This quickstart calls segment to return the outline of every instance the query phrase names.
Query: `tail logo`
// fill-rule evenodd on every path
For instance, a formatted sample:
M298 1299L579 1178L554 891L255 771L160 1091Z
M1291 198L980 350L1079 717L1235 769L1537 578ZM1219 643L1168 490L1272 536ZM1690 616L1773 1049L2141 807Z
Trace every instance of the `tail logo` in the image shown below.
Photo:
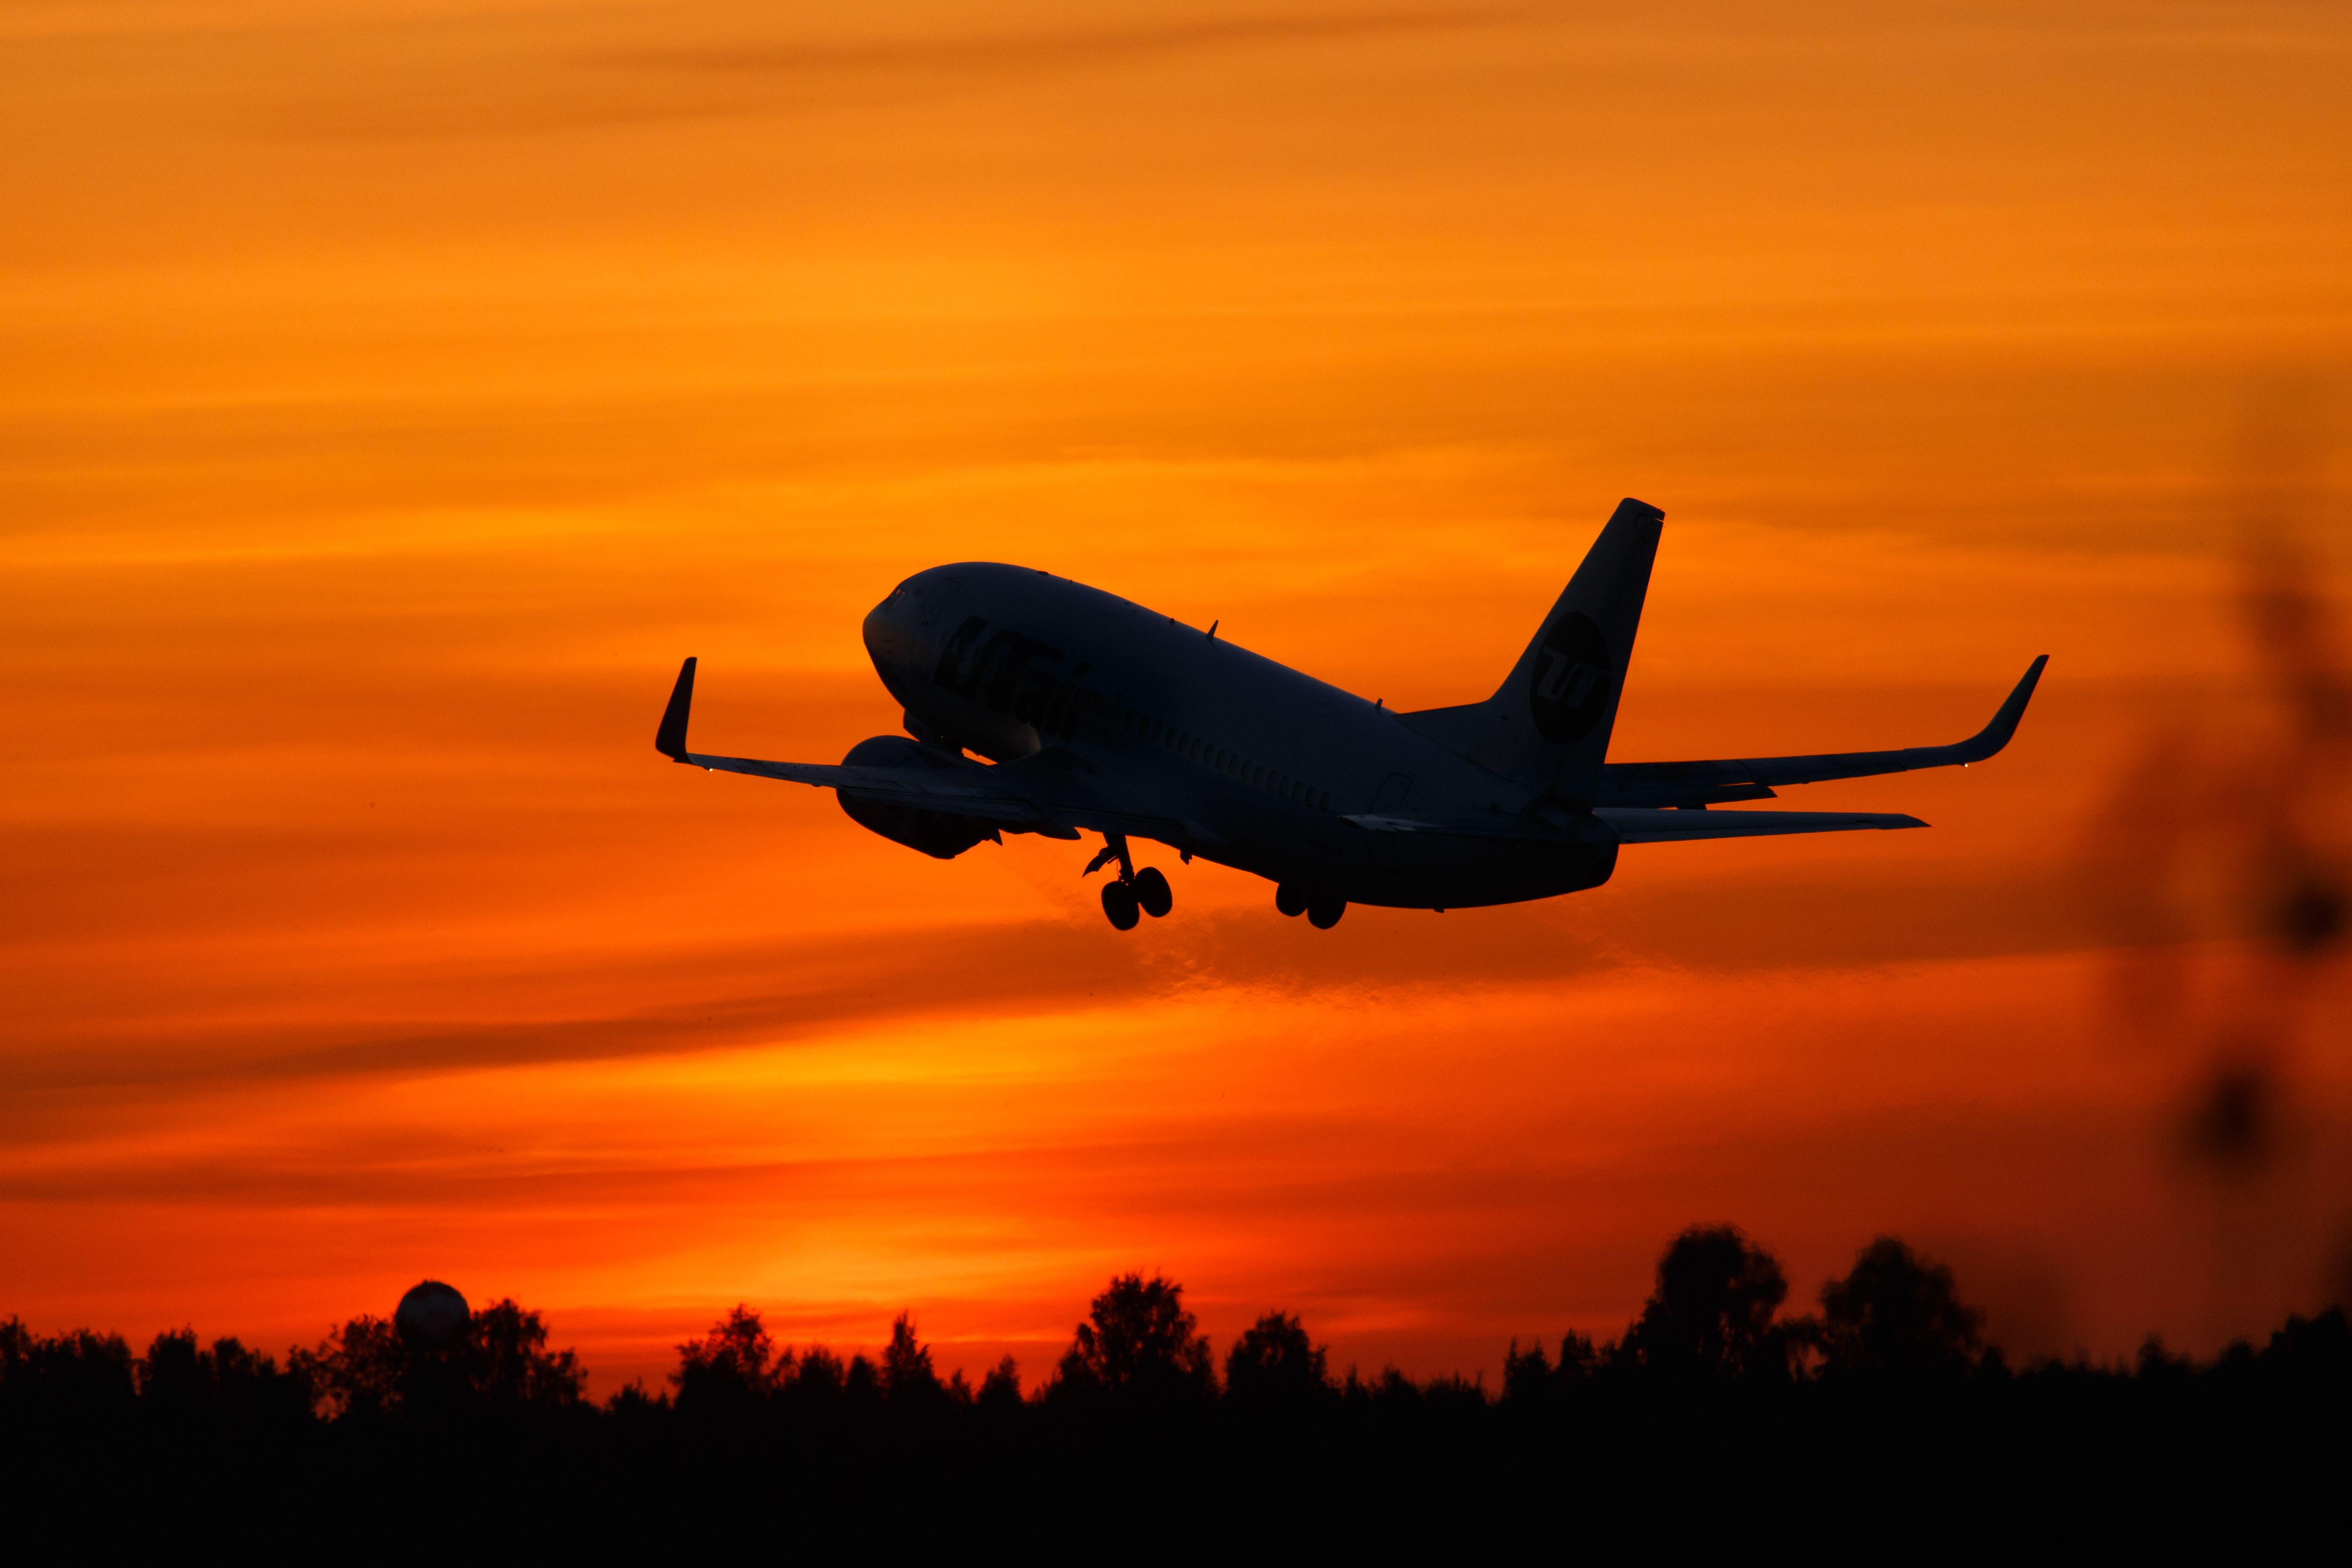
M1549 628L1538 648L1534 666L1530 674L1529 704L1538 730L1553 743L1567 744L1586 736L1601 719L1609 692L1610 658L1606 640L1597 624L1582 612L1571 612Z

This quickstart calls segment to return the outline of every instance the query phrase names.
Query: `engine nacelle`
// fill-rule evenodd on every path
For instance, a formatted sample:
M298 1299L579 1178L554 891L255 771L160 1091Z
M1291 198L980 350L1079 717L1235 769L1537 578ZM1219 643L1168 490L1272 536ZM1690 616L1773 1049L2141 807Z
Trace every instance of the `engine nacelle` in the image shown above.
M984 820L861 799L846 789L835 791L843 811L866 830L936 858L951 859L983 841L1002 842L997 825ZM844 766L919 769L947 769L956 766L938 750L903 737L875 737L860 742L845 756Z

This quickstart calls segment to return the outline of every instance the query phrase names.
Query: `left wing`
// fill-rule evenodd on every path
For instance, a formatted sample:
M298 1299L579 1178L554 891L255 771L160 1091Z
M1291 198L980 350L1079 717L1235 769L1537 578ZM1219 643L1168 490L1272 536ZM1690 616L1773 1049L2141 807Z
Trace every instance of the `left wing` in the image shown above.
M1123 811L1100 800L1066 768L1066 758L1052 753L993 767L940 754L940 766L918 768L800 763L694 753L686 745L697 659L688 656L684 662L656 736L656 751L681 764L835 789L859 800L998 821L1057 839L1076 839L1080 828L1152 839L1185 850L1219 844L1220 837L1196 822Z
M961 760L936 769L821 765L698 754L687 749L687 736L697 659L686 658L656 736L656 751L681 764L839 789L878 802L1032 826L1056 836L1076 837L1048 809L1024 790L1008 789L993 777L996 769Z

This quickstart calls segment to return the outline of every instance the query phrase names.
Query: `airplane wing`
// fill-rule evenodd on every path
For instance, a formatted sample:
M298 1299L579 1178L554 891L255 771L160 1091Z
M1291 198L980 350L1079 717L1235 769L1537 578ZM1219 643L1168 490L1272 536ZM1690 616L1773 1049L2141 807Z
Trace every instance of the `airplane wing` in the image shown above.
M656 750L677 763L842 790L877 802L1033 826L1055 836L1076 837L1048 808L1024 790L1009 789L993 777L996 769L972 763L923 769L796 763L695 753L687 748L687 735L697 659L686 658L655 738Z
M1922 820L1904 814L1605 807L1596 809L1592 815L1609 827L1621 843L1926 827ZM1343 819L1372 831L1410 832L1561 843L1579 841L1572 833L1541 821L1497 813L1487 817L1429 820L1371 814L1350 814Z
M1696 806L1721 800L1764 798L1773 793L1770 787L1878 775L1981 761L2000 752L2011 738L2049 658L2038 655L1986 727L1971 738L1950 745L1865 752L1672 762L1603 764L1601 784L1591 799L1595 807L1653 807ZM1825 830L1782 829L1789 831Z
M1622 844L1867 830L1894 830L1928 826L1917 818L1904 814L1691 809L1597 808L1593 814L1611 827Z

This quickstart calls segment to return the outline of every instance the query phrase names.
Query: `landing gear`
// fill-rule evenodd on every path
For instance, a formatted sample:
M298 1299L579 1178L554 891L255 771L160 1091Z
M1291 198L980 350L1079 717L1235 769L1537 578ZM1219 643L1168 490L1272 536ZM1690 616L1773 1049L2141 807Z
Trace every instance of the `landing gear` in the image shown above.
M1172 892L1165 876L1157 868L1147 867L1134 873L1131 896L1144 913L1157 919L1167 915L1172 908Z
M1143 914L1160 919L1172 909L1172 892L1164 874L1155 868L1134 869L1124 834L1106 833L1106 844L1085 869L1087 875L1116 859L1119 867L1119 877L1103 887L1101 900L1106 916L1117 930L1133 930Z
M1275 901L1278 912L1288 918L1304 913L1318 929L1329 929L1339 922L1346 907L1346 901L1338 895L1311 891L1297 884L1285 883L1277 885Z

